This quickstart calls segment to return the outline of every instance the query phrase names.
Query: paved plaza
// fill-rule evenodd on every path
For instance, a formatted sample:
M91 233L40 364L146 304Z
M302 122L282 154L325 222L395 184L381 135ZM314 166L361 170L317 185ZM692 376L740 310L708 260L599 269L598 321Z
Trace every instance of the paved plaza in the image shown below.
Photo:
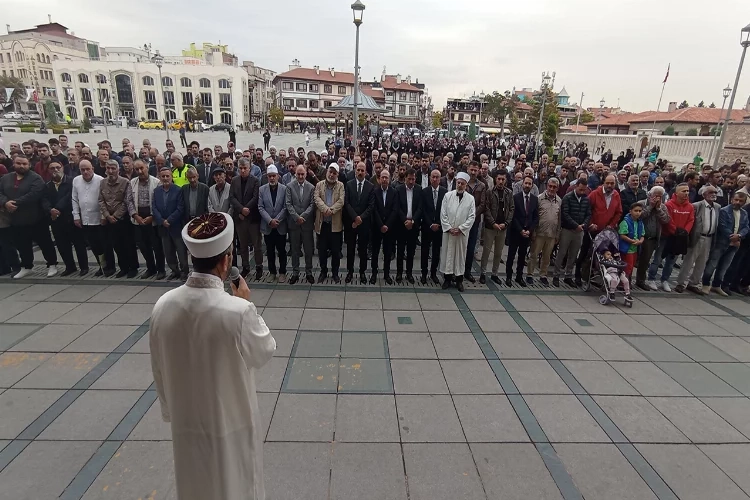
M512 290L476 285L463 294L418 286L275 285L251 282L252 298L279 344L274 358L256 375L265 439L264 452L267 498L276 500L371 499L455 500L460 499L645 499L720 500L749 499L750 487L750 301L637 291L634 307L600 306L596 294L565 290ZM154 301L177 283L92 278L0 280L0 499L173 499L175 493L169 425L162 423L151 374L148 339L149 317Z

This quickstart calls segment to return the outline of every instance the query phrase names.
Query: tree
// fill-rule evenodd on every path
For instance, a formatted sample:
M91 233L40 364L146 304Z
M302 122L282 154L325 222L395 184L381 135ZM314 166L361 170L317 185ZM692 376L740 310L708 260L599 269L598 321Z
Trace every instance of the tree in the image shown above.
M690 107L689 106L688 102L685 100L684 100L679 104L678 109L682 109Z
M200 98L195 100L194 107L189 110L193 120L204 120L206 115L206 111L204 107Z
M25 86L22 80L16 77L0 76L0 102L5 103L6 101L6 89L14 89L8 101L14 103L17 107L19 99L25 98L26 92Z
M543 142L547 146L553 145L559 129L559 115L556 105L556 96L550 89L546 89L546 94L542 127ZM523 134L535 134L538 127L541 108L542 96L538 96L527 103L532 107L524 120L520 124L518 133Z
M673 136L675 135L675 131L674 127L670 125L671 126L666 127L662 134L668 136Z
M493 118L501 127L501 138L504 134L504 124L505 120L508 116L512 117L515 113L518 105L520 101L517 95L512 95L510 91L506 90L503 94L495 91L485 97L485 104L483 110L485 116Z
M697 107L701 108L705 107L704 101L702 99L697 105Z
M278 126L282 126L284 119L284 114L283 110L274 104L270 110L269 117L271 122Z
M53 101L49 99L44 101L44 112L46 120L49 125L55 125L58 123L57 116L57 111Z
M687 129L685 135L688 136L697 136L698 134L698 132L696 128L689 128L691 129Z
M441 128L442 128L443 122L443 112L441 111L436 111L433 113L432 120L432 127L436 129Z
M583 124L589 123L595 121L595 118L593 114L586 110L583 110L580 117L580 123Z
M716 106L714 102L712 102L709 106L709 108L716 108Z

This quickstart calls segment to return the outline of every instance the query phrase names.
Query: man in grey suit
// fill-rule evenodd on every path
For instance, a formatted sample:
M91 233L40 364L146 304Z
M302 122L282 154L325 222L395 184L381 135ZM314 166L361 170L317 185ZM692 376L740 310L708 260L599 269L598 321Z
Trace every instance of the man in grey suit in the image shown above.
M283 284L286 280L286 266L287 262L286 243L287 214L286 209L286 186L280 183L277 167L271 165L266 168L268 183L260 186L258 208L261 218L260 228L265 240L270 275L268 282L275 282L277 275L276 260L276 252L279 256L279 282Z
M195 167L188 167L187 176L189 183L181 187L185 208L183 215L183 221L185 225L194 218L209 212L208 205L209 187L205 184L199 181L199 173Z
M306 281L311 284L315 281L312 272L314 242L313 238L314 220L314 212L313 195L315 187L310 182L306 181L307 172L305 167L301 165L296 167L294 180L287 185L286 208L287 212L292 256L292 275L288 283L293 284L299 280L299 263L302 247L304 247Z

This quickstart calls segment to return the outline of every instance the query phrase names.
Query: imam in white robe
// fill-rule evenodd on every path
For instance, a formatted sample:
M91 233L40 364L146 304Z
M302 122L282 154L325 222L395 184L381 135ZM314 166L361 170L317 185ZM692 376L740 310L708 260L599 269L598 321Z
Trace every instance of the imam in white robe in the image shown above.
M164 294L154 306L150 324L150 341L152 369L164 421L171 423L178 500L264 500L262 449L263 437L256 394L255 371L272 358L276 345L275 339L252 303L225 293L223 282L216 276L193 272L185 285Z
M453 190L445 194L442 204L440 218L443 233L440 262L440 271L447 275L462 276L464 273L469 234L475 219L475 204L474 197L465 191L461 200L457 195L457 191ZM462 232L455 236L447 232L453 228L457 228Z

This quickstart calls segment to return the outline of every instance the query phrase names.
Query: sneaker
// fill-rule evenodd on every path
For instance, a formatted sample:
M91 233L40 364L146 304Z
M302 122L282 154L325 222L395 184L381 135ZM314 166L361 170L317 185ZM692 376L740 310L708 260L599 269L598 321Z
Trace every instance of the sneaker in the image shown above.
M664 292L671 292L672 290L668 282L667 281L663 281L662 283L661 281L661 287Z
M687 290L694 293L698 295L704 295L704 292L702 288L696 285L694 285L688 284L686 288L686 290Z
M650 280L646 282L648 289L652 291L657 291L658 289L658 287L655 281L654 280Z
M277 279L277 275L274 273L269 273L265 280L268 283L274 283Z
M548 278L543 276L543 277L540 278L540 283L544 286L549 286L549 283Z
M726 297L729 295L723 290L719 287L711 287L711 291L712 291L721 296Z
M49 265L47 272L47 276L48 278L56 276L58 274L58 270L56 266L54 265L50 266Z
M526 284L528 285L532 285L534 284L534 280L533 277L529 276L527 276L526 279Z
M32 269L30 269L22 268L17 274L13 275L13 279L20 279L32 273Z
M552 281L552 285L555 287L559 287L560 285L560 281L558 277L554 277Z
M286 273L280 273L278 277L278 283L282 283L280 284L286 283L287 279Z

